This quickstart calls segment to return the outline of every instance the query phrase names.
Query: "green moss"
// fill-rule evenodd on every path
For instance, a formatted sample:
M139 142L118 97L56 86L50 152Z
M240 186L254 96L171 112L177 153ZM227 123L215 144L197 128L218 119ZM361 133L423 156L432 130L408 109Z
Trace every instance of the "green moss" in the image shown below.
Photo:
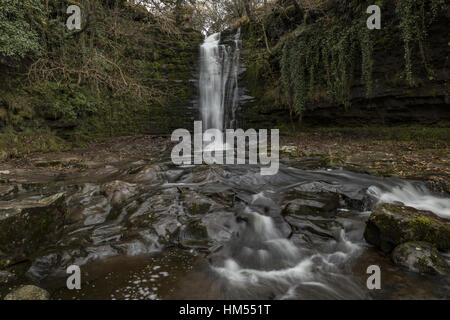
M375 228L368 228L368 239L372 241L374 239L382 239L391 246L411 241L421 241L430 243L437 248L441 250L447 250L450 246L450 228L446 220L440 219L429 212L422 212L409 207L388 204L384 204L375 209L369 220L369 225L375 226ZM374 229L379 235L377 236L373 234ZM380 246L380 243L375 244Z

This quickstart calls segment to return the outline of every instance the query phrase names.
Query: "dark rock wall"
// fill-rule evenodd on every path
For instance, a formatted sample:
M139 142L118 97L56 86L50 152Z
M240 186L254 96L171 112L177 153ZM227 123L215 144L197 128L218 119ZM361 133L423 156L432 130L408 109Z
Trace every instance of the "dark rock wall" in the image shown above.
M355 73L350 90L349 105L345 106L336 102L322 100L307 104L307 108L302 116L302 123L307 125L336 126L421 124L431 125L439 123L444 124L450 121L449 90L450 81L448 32L449 14L444 12L428 29L425 44L425 53L428 65L434 70L432 78L425 71L417 42L411 45L413 54L412 59L413 75L417 83L412 87L405 81L405 52L404 43L397 31L398 21L393 22L384 30L375 34L375 48L373 54L373 82L371 95L366 97L366 85L361 79L361 59L355 59ZM303 18L292 10L283 11L283 15L293 14L287 19L277 17L275 12L271 18L276 22L267 21L267 32L272 49L271 53L267 53L264 38L261 33L259 24L250 22L243 26L243 49L241 54L243 67L246 71L241 75L240 84L242 92L241 119L247 128L290 127L292 123L299 123L299 115L291 116L287 107L281 100L280 78L281 42L294 30L296 25L293 21L301 22ZM251 69L257 59L261 61L257 67L264 70L256 78ZM392 12L386 17L391 19Z

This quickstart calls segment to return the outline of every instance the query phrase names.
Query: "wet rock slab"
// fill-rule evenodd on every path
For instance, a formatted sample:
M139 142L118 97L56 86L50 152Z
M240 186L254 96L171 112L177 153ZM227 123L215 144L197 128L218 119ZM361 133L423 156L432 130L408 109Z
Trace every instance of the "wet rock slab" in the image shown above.
M398 205L386 204L382 204L376 208L370 217L364 235L367 242L379 248L383 251L389 253L397 246L404 243L412 241L423 241L428 242L440 250L446 250L450 249L450 221L439 217L431 212L417 210L413 208Z

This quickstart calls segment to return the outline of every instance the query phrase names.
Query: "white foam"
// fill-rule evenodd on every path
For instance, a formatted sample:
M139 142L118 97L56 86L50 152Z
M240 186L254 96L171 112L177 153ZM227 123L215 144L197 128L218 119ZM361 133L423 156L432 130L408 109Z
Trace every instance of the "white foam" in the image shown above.
M377 199L381 203L388 203L393 204L398 203L421 210L430 211L442 218L450 219L450 199L437 197L431 194L429 191L420 189L410 183L406 183L402 186L397 186L388 191L383 191L377 187L373 186L368 189L369 194Z

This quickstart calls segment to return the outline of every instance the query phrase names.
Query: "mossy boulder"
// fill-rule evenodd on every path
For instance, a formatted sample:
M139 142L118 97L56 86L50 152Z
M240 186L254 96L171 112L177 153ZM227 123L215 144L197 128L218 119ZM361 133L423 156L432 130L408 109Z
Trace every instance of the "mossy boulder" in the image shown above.
M404 243L414 241L424 241L429 243L440 250L446 250L450 249L450 220L441 218L429 211L420 211L410 207L388 204L382 204L375 209L368 221L364 235L367 242L374 245L383 251L389 253L397 246Z
M4 300L27 300L25 301L32 300L49 300L50 298L50 294L45 290L36 286L31 285L27 285L18 288L13 291L4 298Z
M397 246L392 254L392 259L395 264L404 267L411 271L416 272L430 274L446 275L450 273L450 267L444 257L439 252L439 251L430 244L425 242L410 242Z
M13 202L0 201L0 267L6 267L17 262L30 259L47 246L55 244L60 237L64 221L67 214L67 208L65 202L65 197L63 193L59 193L49 197L38 200L28 200Z

